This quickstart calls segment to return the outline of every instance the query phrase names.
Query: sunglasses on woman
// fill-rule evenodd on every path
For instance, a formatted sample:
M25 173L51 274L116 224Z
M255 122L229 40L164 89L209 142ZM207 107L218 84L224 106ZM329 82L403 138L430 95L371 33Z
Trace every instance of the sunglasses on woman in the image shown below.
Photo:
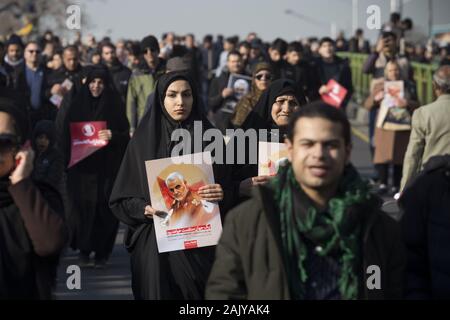
M20 145L19 140L17 136L13 134L0 134L0 154L3 154L13 150L19 149Z
M255 77L257 80L261 80L265 79L266 80L272 80L272 75L268 74L258 74L260 75L256 75Z

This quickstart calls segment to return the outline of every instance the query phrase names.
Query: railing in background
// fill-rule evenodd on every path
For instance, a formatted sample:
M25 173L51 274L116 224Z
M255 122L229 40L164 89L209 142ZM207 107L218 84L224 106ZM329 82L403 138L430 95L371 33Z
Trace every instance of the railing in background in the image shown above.
M364 74L362 71L363 66L368 56L367 54L352 53L346 52L340 52L337 54L341 57L349 59L350 67L351 67L354 90L354 98L358 103L362 103L363 100L369 93L371 79L371 75ZM437 69L438 65L417 63L413 62L412 65L415 80L417 88L418 98L422 105L427 104L433 101L432 78L433 72Z

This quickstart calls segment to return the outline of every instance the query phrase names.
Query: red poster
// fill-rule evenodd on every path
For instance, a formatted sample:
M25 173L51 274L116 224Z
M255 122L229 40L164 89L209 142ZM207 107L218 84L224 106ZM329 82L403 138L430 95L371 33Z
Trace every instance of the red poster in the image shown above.
M333 79L330 79L328 83L327 82L328 93L324 94L321 95L323 101L337 108L340 108L343 100L344 100L347 93L347 89L346 89Z
M107 129L106 126L106 121L97 121L95 122L75 122L70 124L71 138L71 159L68 167L70 168L96 151L104 147L108 144L108 141L101 140L98 136L99 131Z

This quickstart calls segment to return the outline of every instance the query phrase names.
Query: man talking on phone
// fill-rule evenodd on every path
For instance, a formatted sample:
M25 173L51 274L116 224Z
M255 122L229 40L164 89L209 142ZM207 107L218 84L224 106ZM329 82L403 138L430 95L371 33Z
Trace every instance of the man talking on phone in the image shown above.
M66 242L66 230L64 220L63 206L60 194L50 186L33 182L30 177L33 170L34 153L30 147L24 147L28 134L28 118L24 107L14 100L2 97L0 101L0 300L9 299L51 299L56 275L56 270L60 252Z

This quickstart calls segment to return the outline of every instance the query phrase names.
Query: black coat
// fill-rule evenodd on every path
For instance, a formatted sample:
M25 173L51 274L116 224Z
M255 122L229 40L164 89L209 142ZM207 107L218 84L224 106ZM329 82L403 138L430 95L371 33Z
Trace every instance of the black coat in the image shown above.
M132 73L130 69L126 67L118 61L109 68L113 82L114 85L119 94L122 99L123 102L126 103L127 92L128 90L128 85L129 79Z
M299 89L303 92L310 102L314 101L320 98L320 97L318 92L321 84L317 68L315 64L305 61L301 61L296 65L285 64L283 71L283 78L286 78L292 80L297 84Z
M213 128L201 110L199 97L196 93L194 82L185 73L172 72L161 76L158 82L151 109L145 115L129 144L116 180L110 201L111 208L116 217L129 226L125 243L131 255L132 287L135 299L202 299L208 274L214 258L214 247L209 247L161 253L158 252L155 231L152 219L144 215L144 207L151 204L147 176L145 168L145 161L170 157L175 144L171 139L171 133L180 127L193 133L194 121L201 121L204 130ZM171 119L164 107L163 102L165 92L170 84L177 79L183 79L189 82L194 93L192 110L189 118L181 122ZM221 214L224 215L233 202L234 197L227 166L213 163L213 170L216 183L220 184L224 190L224 200L219 203ZM207 147L205 142L202 148Z
M286 268L282 255L282 241L279 215L273 202L273 193L268 187L259 187L254 190L253 198L247 201L230 211L227 217L221 238L216 251L216 259L207 284L206 299L239 299L260 300L264 299L277 300L291 299L291 295L287 275ZM361 243L363 263L359 276L359 299L398 299L402 297L403 270L405 261L404 250L399 225L392 219L380 210L380 206L374 200L362 207L354 208L360 212L365 212L367 218L363 222ZM371 274L365 273L369 265L376 265L380 267L381 277L381 289L369 290L366 286L367 277Z
M337 67L337 72L333 76L329 77L326 73L326 69L329 65L320 58L316 59L314 62L316 65L317 69L320 79L321 85L326 85L330 79L334 79L336 81L341 85L348 90L346 97L342 103L342 107L345 108L351 98L353 91L352 76L351 71L348 60L335 56L333 64Z
M85 84L77 91L71 91L65 98L59 111L56 123L58 142L58 146L63 154L65 168L69 164L71 156L71 139L70 122L105 121L107 129L111 130L112 137L107 146L95 152L67 170L67 186L69 199L68 218L73 233L72 248L78 248L87 253L93 251L101 258L107 259L113 248L118 226L118 221L111 212L108 205L108 200L124 153L129 139L129 126L126 116L124 104L111 83L106 69L100 70L93 69L89 75ZM91 96L88 85L91 80L98 77L104 79L105 88L100 98L96 99Z
M407 260L405 292L407 299L450 299L450 155L433 157L425 166L424 170L418 177L407 186L400 200L404 213L402 220L403 236L407 251Z
M84 75L85 77L85 72L84 68L80 66L76 70L72 71L67 70L64 66L57 70L52 72L48 77L45 95L49 100L52 95L51 92L52 87L56 84L61 84L67 79L71 80L75 89L72 90L76 91L80 89L82 84L82 79Z
M230 122L232 114L227 112L222 111L222 107L224 107L225 103L232 100L232 96L227 98L222 98L222 92L228 85L230 74L231 73L223 71L219 77L213 79L210 86L209 91L208 102L209 110L213 112L214 116L215 126L219 129L224 133Z

